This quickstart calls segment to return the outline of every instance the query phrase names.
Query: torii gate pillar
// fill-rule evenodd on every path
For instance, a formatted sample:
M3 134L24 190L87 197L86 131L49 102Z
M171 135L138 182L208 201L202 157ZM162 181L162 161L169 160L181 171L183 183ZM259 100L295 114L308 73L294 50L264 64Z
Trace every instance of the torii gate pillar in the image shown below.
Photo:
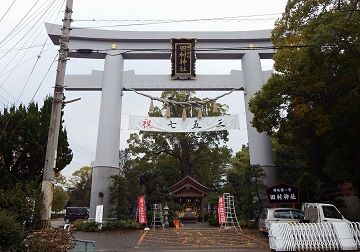
M122 55L113 53L111 51L106 54L105 60L102 89L100 111L98 132L95 162L92 173L92 182L90 206L90 218L95 218L96 205L103 205L103 215L106 217L110 216L111 209L109 188L111 184L111 175L119 175L119 154L120 134L121 116L122 94L122 80L124 60Z
M251 124L254 115L250 112L249 105L250 98L258 91L259 91L264 84L264 78L262 72L261 63L259 54L255 51L250 50L244 54L241 61L242 63L242 69L244 77L245 89L245 96L246 114L247 128L249 148L250 160L250 164L255 165L257 164L261 166L265 174L265 177L263 181L266 186L270 186L275 184L277 176L276 168L273 163L271 142L269 136L265 133L259 133Z

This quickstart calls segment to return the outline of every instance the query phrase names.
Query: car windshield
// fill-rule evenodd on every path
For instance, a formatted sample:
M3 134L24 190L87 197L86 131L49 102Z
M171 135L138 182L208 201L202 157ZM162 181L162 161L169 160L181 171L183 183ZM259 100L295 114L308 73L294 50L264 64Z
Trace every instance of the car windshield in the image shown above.
M274 213L274 217L277 218L287 219L291 219L291 217L290 210L275 210Z
M333 206L322 206L323 211L325 219L326 218L331 218L338 219L342 219L342 216L337 209Z

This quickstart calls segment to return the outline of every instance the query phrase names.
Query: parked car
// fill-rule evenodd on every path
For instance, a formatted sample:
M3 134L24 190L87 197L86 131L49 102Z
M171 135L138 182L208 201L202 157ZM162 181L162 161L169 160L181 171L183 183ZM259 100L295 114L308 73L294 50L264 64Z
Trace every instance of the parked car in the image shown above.
M291 208L266 208L262 210L262 211L259 218L259 222L258 226L260 231L264 234L268 234L270 227L271 223L286 223L299 222L304 220L305 213L302 211L297 209Z
M82 219L87 220L89 217L89 212L87 208L85 207L67 207L65 213L64 219L65 223L70 223L76 221L74 220Z
M302 209L305 213L305 221L308 222L313 223L334 222L349 222L340 212L335 206L331 204L317 203L303 203L302 205Z

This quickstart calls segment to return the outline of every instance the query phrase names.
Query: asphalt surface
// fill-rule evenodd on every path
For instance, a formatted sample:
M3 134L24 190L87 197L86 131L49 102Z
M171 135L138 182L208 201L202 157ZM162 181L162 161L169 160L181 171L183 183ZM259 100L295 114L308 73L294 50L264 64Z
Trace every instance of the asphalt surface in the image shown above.
M162 230L161 228L151 229L147 231L143 230L121 231L81 232L75 232L75 238L81 240L95 241L96 251L122 251L126 252L131 251L209 251L227 251L258 252L269 251L268 239L260 235L257 230L243 228L241 232L233 229L229 230L222 230L199 223L199 225L189 224L179 229L169 228ZM61 227L64 223L61 220L53 221L53 226Z

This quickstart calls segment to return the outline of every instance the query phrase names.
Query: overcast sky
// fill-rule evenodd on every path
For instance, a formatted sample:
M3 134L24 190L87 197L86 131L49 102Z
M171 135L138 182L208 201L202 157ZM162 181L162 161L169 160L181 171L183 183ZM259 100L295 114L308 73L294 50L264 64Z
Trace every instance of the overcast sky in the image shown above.
M272 29L275 21L284 10L287 0L256 0L248 1L234 0L212 1L189 0L175 1L164 0L142 1L137 0L127 1L104 0L100 1L82 0L74 0L72 27L102 27L101 29L158 31L238 31ZM53 46L45 31L44 22L61 24L64 10L64 0L1 0L0 15L0 109L12 105L21 103L26 104L33 98L41 104L47 94L52 94L55 81L56 69L56 61L52 64L56 56L58 47ZM84 165L89 165L95 159L95 155L99 110L100 106L100 92L73 92L65 91L66 100L80 97L81 101L69 104L64 109L65 126L68 132L69 143L74 155L72 163L65 168L62 173L67 176ZM233 153L239 151L242 145L247 143L245 115L242 92L236 92L219 100L220 103L229 105L229 113L234 114L239 114L241 129L230 133L229 147L233 149ZM127 130L128 124L128 115L146 115L149 107L149 99L140 96L126 91L123 97L120 148L124 149L130 133L137 132ZM170 60L150 61L129 60L125 62L125 70L135 70L135 74L171 74ZM237 60L219 61L196 61L196 74L229 74L232 69L241 70L241 62ZM93 70L103 70L103 60L69 59L67 66L66 74L88 74ZM199 96L212 98L218 96L222 92L200 92ZM272 69L272 60L262 60L263 71ZM156 97L159 93L150 93Z

